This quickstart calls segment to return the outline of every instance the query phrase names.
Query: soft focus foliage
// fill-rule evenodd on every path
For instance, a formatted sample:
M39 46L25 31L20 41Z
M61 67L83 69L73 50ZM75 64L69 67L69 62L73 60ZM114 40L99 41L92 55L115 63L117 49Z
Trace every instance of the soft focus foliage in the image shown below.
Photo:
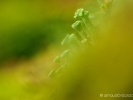
M129 100L133 97L122 97L100 97L100 94L133 94L133 77L132 73L133 67L133 34L133 30L132 26L133 22L133 0L116 0L113 8L104 16L100 17L102 12L104 12L104 11L107 6L106 4L101 6L102 11L101 13L99 10L100 8L96 0L87 0L84 5L78 0L69 1L61 0L50 1L48 0L27 0L22 1L12 0L7 0L3 1L0 1L1 14L0 19L1 23L0 28L0 60L19 58L25 56L31 56L36 52L39 54L29 59L17 60L10 60L3 65L1 65L0 74L0 100ZM62 73L61 77L53 79L48 77L48 74L52 68L58 69L61 66L52 62L55 57L63 51L61 58L70 50L65 46L63 49L57 45L64 38L66 34L72 31L71 25L74 21L72 16L74 15L74 11L80 7L81 9L83 5L85 9L90 11L90 17L92 20L98 31L97 37L95 40L95 45L91 46L87 49L84 49L84 53L80 53L72 59L69 59L71 63L69 67L65 68ZM37 51L42 48L44 48L44 52L39 52ZM55 62L59 62L58 56ZM105 0L101 0L102 2L107 1ZM51 46L52 43L56 46ZM70 36L74 36L75 33ZM66 47L68 49L64 51ZM79 24L78 22L75 24Z
M98 39L96 45L92 47L83 54L80 54L78 58L75 58L73 64L66 69L65 70L62 76L56 80L58 85L57 86L55 91L59 91L60 92L55 92L54 97L52 100L103 100L132 100L132 97L100 97L100 94L132 94L133 90L132 88L133 76L132 72L133 68L133 61L132 63L133 55L133 46L132 48L133 42L133 30L132 26L133 22L132 20L133 12L133 5L132 7L133 2L130 0L117 0L111 12L107 17L101 21L103 21L100 25L100 34Z
M77 0L72 1L50 0L0 0L0 23L1 21L0 28L0 100L39 100L44 99L48 97L49 93L50 84L47 75L51 67L54 66L53 59L58 51L52 45L58 44L60 42L67 32L72 31L70 26L73 20L72 16L74 12L83 1Z
M25 57L30 57L37 53L40 49L46 49L50 44L54 44L59 43L65 34L71 30L70 25L72 21L72 15L77 6L78 1L73 1L73 3L69 1L64 5L65 1L58 0L54 1L42 0L32 0L34 1L28 0L19 1L17 0L7 0L5 1L1 0L0 3L0 23L1 21L0 30L0 62L4 60L15 58ZM71 12L67 11L71 10Z

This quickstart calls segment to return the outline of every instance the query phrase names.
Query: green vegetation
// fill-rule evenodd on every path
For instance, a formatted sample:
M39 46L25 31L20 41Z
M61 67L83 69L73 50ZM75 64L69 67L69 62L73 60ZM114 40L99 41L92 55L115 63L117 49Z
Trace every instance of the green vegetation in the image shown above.
M131 11L132 7L127 7L131 1L123 1L107 0L104 4L99 0L98 0L101 6L101 15L98 24L93 23L90 19L89 15L92 15L87 11L82 10L84 9L78 9L75 14L74 18L80 19L73 24L72 23L72 28L76 30L79 34L80 38L77 37L74 33L66 36L63 40L61 44L70 48L66 50L61 54L55 58L54 62L61 64L62 67L56 68L49 73L49 75L54 81L54 87L50 96L50 100L103 100L104 98L108 100L125 100L131 97L132 89L130 89L132 82L132 74L131 70L133 69L133 65L131 60L133 56L132 53L133 48L131 46L133 42L132 40L133 36L132 33L132 29L127 26L132 24L130 13L132 17ZM66 56L62 59L62 54ZM129 17L131 19L126 19Z
M82 54L83 54L90 49L90 46L92 46L96 45L97 40L96 39L96 35L99 35L97 28L94 27L100 27L98 26L94 26L96 25L92 23L90 18L89 15L90 15L88 11L84 11L84 9L83 8L76 10L74 17L76 19L80 21L76 21L73 25L72 23L72 28L76 30L79 34L81 38L81 40L73 33L69 35L68 33L61 43L63 45L69 48L69 49L66 50L54 59L54 63L55 62L61 65L62 66L57 69L54 69L50 72L48 76L52 78L58 80L56 81L63 81L62 78L60 80L60 77L62 77L63 71L68 69L66 68L72 66L71 63L73 62L77 55ZM105 2L105 4L102 3L98 0L100 2L101 8L102 13L101 14L102 17L105 17L107 13L113 6L114 0L109 1ZM54 100L60 98L62 86L60 86L61 84L58 84L56 88L55 90L54 88L54 93L52 90L52 94L49 96ZM106 11L105 9L103 13L103 9L102 6L108 4L108 6L106 6ZM63 83L63 84L67 84L67 82Z
M53 8L47 8L47 5L55 3L56 2L50 2L50 1L46 3L40 0L36 0L32 1L29 0L25 1L13 1L7 0L7 2L1 1L0 8L1 9L0 14L1 12L0 21L1 22L0 29L0 62L6 61L11 59L30 58L39 52L44 50L47 49L48 46L54 44L52 45L58 44L65 35L70 29L68 25L72 22L71 18L67 17L67 20L65 20L66 18L65 13L60 14L56 14L56 13L60 13L62 11L56 11L54 10L58 10L63 6L58 6L57 9L53 10L51 9ZM49 9L49 11L46 11L46 9ZM43 5L40 4L42 3Z
M79 0L75 1L55 0L57 1L42 0L38 0L16 1L7 0L5 1L0 1L1 14L0 19L1 22L0 29L0 100L104 100L132 100L132 94L133 90L132 85L133 79L132 75L133 65L132 58L133 60L133 30L132 26L133 10L133 1L129 0L85 0L81 1Z

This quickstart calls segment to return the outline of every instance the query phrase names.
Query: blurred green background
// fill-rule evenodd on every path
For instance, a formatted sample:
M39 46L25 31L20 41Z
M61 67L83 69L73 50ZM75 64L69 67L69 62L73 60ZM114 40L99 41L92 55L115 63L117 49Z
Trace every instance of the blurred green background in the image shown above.
M89 0L91 1L83 0L75 0L71 1L59 0L50 1L46 0L7 0L5 1L1 0L0 3L0 23L1 21L0 30L0 62L2 62L9 59L10 60L11 58L30 57L37 53L41 49L45 50L49 45L53 44L58 46L67 33L69 33L73 32L72 27L71 29L71 24L75 21L73 17L74 13L75 12L77 8L86 8L93 12L97 11L98 3L96 3L96 0ZM88 6L90 1L92 6Z
M79 1L75 1L72 5L70 1L66 3L65 2L65 6L63 5L65 1L58 0L54 1L40 0L22 0L24 1L18 0L7 0L5 1L0 1L0 23L1 21L0 30L0 61L8 59L14 57L20 57L24 56L28 57L32 55L38 51L39 49L43 48L45 49L48 45L52 43L59 42L62 37L66 34L67 30L69 31L71 29L69 24L72 22L72 11L70 10L72 8L74 12L74 7L76 10L76 3ZM70 9L69 6L69 5L71 5Z
M84 7L88 8L87 0L50 0L0 0L0 57L0 100L44 100L48 97L48 93L44 92L50 88L49 80L47 76L48 72L56 65L52 62L55 56L60 53L60 43L66 34L73 32L72 27L71 29L71 24L75 21L73 17L75 11L79 8ZM89 1L93 2L93 0L88 1Z
M115 100L125 100L125 98L100 98L99 95L100 92L107 93L133 93L132 84L132 70L133 62L132 64L133 52L132 54L133 48L132 47L133 43L132 38L133 38L132 31L133 33L132 22L132 13L133 7L132 5L133 1L129 0L119 0L112 12L110 17L107 16L100 26L100 36L97 44L92 48L85 52L85 54L77 57L70 68L64 72L64 78L58 80L53 80L48 77L48 73L54 68L58 68L60 65L53 63L53 59L63 51L66 50L61 46L61 42L66 35L75 32L70 25L76 21L73 17L75 12L79 8L83 8L91 13L95 15L99 14L100 7L96 0L30 0L0 0L0 66L0 100L47 100L50 94L53 89L58 88L58 81L61 86L61 93L56 92L58 98L53 100ZM67 84L63 82L67 80Z

